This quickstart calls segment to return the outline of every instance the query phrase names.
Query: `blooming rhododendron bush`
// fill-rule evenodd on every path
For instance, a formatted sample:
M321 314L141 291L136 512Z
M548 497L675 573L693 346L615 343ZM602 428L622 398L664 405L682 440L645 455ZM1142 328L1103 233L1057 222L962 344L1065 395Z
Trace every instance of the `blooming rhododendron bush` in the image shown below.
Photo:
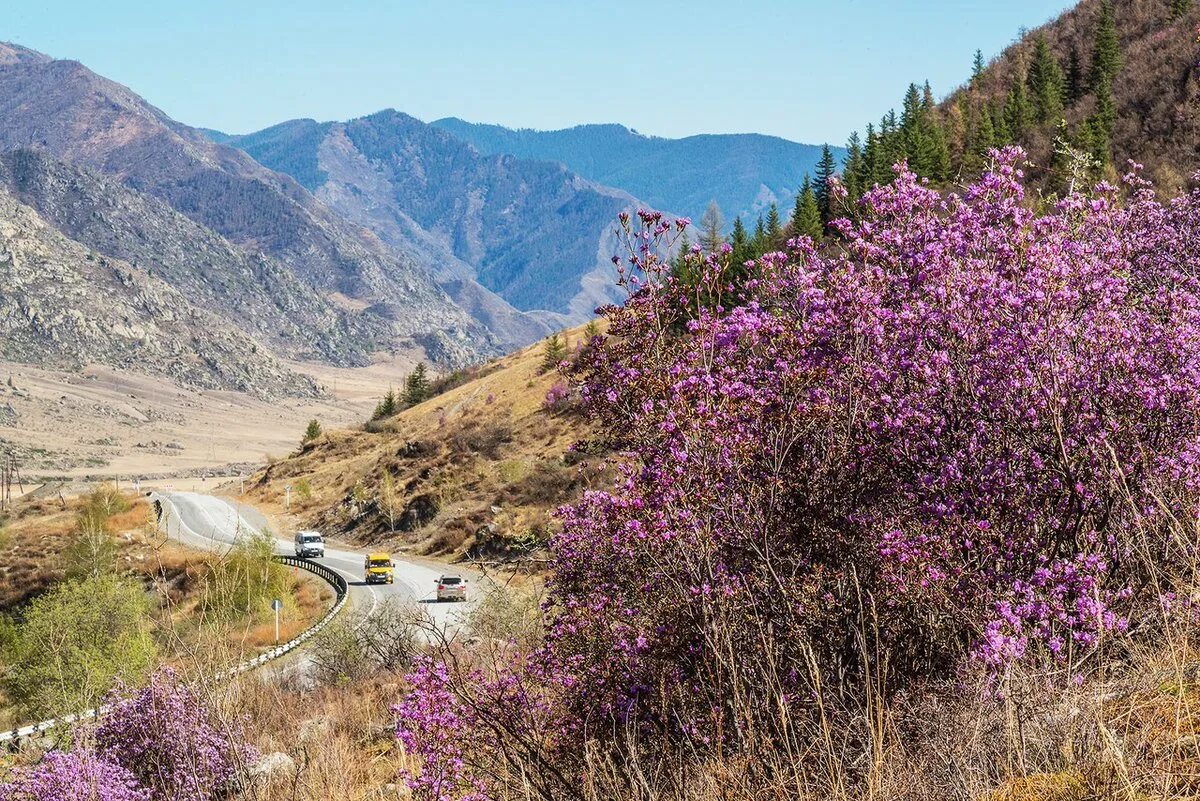
M75 743L70 751L51 750L36 764L13 771L13 775L0 781L0 799L18 801L206 801L228 797L238 774L255 755L238 725L222 722L197 688L184 682L173 670L164 669L153 675L145 688L115 690L106 701L107 708L95 729L72 733Z
M1042 209L1023 192L1019 150L996 153L994 169L960 195L941 196L901 169L895 184L870 192L854 219L837 222L838 242L818 253L805 238L749 267L727 265L727 255L693 256L687 285L670 278L658 254L683 227L650 213L624 225L632 245L627 305L607 310L608 338L588 349L572 371L584 404L620 455L622 479L563 510L556 538L545 644L493 676L427 667L400 711L400 734L438 782L413 787L434 797L478 796L536 761L555 765L560 795L575 795L572 776L587 775L582 754L675 746L692 755L805 749L797 733L858 698L916 691L921 683L975 672L989 674L998 690L1014 664L1044 662L1064 677L1087 675L1115 644L1149 633L1144 612L1189 589L1187 569L1195 552L1200 445L1200 193L1162 204L1134 173L1121 190L1105 185ZM419 697L455 691L454 736L438 739L438 715ZM471 737L474 749L444 747Z

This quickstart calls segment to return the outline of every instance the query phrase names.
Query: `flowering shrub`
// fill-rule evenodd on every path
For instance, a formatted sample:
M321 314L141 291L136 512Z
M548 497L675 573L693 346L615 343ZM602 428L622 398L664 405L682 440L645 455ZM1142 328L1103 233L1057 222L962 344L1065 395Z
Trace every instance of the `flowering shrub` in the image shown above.
M0 797L8 801L150 801L150 794L140 787L132 774L124 768L108 761L87 750L69 752L51 751L36 765L16 770L10 782L0 784Z
M557 381L548 390L543 400L542 407L546 412L554 412L565 408L570 404L571 396L570 388L564 381Z
M412 688L408 696L392 709L398 720L396 734L410 756L420 758L420 771L403 770L402 777L417 797L423 799L476 801L486 797L481 784L470 776L464 761L464 747L472 738L472 730L479 722L449 688L447 665L422 657L407 678Z
M220 796L234 776L238 767L254 757L253 750L245 744L240 731L218 723L195 689L185 684L168 668L153 675L147 687L128 693L113 693L108 702L111 708L102 719L96 733L97 748L105 758L124 767L149 789L155 801L206 801Z
M619 740L621 730L689 741L692 749L766 746L784 739L821 694L872 682L887 693L914 679L948 674L969 658L990 671L1036 655L1079 668L1108 633L1128 628L1140 606L1157 603L1195 549L1196 493L1200 480L1200 192L1163 205L1134 173L1127 198L1106 184L1039 213L1024 198L1019 150L995 153L995 168L960 196L933 193L902 167L894 184L866 194L857 219L835 222L839 242L818 253L804 236L756 262L731 266L727 248L691 264L684 282L666 275L663 264L681 227L650 211L622 220L632 254L620 273L632 296L623 307L607 309L608 333L573 368L583 404L625 459L618 484L562 510L562 531L553 539L552 621L541 649L522 664L542 718L559 727L558 758L580 750L578 738ZM448 691L435 677L415 694ZM491 709L475 707L475 720L490 720Z

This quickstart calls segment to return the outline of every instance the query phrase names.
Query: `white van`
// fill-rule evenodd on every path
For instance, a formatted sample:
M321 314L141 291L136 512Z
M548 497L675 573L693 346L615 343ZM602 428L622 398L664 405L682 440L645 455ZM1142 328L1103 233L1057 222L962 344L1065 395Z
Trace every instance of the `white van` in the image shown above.
M294 537L295 555L300 558L321 557L325 556L325 545L322 535L316 531L298 531Z

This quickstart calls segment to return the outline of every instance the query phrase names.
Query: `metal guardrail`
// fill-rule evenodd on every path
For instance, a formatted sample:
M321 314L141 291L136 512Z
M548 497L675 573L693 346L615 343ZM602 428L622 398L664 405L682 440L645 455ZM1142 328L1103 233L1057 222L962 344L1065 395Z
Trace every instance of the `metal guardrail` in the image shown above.
M264 653L259 656L236 665L219 674L218 679L230 679L281 657L299 647L321 631L344 607L348 599L348 586L345 578L335 571L319 563L295 557L278 555L273 558L282 564L303 569L316 575L334 587L336 595L335 603L319 621L291 640ZM54 728L69 726L82 721L96 719L108 711L107 705L75 714L71 714L0 732L0 749Z

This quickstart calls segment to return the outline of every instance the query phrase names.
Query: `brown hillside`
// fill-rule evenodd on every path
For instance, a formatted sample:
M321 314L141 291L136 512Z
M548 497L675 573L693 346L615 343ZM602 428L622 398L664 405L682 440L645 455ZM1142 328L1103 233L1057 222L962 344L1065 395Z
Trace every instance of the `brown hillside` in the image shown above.
M1131 158L1145 165L1149 175L1170 189L1181 186L1200 166L1200 3L1175 18L1170 0L1114 0L1112 6L1123 62L1111 88L1117 114L1112 133L1112 164L1120 173ZM992 103L1002 104L1013 82L1024 75L1032 59L1037 37L1042 34L1065 73L1075 52L1087 87L1101 0L1085 0L1056 19L1026 34L990 63L974 86L957 90L941 106L951 114L959 100L977 94ZM1055 131L1054 126L1042 126L1023 141L1036 165L1048 165ZM1095 111L1096 95L1090 85L1079 99L1066 105L1063 116L1074 131Z
M585 421L570 399L555 409L546 409L546 394L560 378L555 370L543 370L544 346L540 343L469 371L465 382L390 418L355 429L328 432L293 454L270 465L246 482L248 500L269 509L282 507L291 486L291 511L302 524L357 543L388 543L393 549L480 559L525 557L537 550L550 530L554 508L603 480L596 458L571 452L571 446L590 434ZM565 332L570 351L583 341L582 329ZM388 504L387 476L394 486L394 501Z

